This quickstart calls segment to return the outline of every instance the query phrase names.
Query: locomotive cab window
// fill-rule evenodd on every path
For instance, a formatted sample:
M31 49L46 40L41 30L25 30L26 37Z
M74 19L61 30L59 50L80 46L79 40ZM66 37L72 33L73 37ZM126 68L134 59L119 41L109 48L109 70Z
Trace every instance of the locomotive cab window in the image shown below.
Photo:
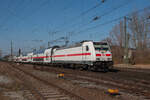
M109 50L109 46L108 43L103 42L105 43L102 42L94 42L94 46L95 50L97 50L102 51L100 50L108 51Z
M89 47L87 45L86 47L86 51L89 51Z

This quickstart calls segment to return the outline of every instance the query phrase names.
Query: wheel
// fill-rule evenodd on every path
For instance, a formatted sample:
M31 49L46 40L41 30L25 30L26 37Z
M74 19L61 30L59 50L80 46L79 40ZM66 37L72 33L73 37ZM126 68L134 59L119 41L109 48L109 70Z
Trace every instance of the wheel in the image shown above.
M104 73L108 72L108 68L105 68L103 69Z

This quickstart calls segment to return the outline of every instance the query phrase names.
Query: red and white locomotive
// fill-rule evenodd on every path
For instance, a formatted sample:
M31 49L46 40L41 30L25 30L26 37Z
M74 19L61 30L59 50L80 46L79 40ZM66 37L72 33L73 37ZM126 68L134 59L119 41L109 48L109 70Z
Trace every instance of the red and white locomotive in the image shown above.
M94 70L105 69L103 70L111 69L113 65L112 57L112 53L111 52L110 47L107 42L99 42L87 41L83 41L79 43L77 43L75 44L67 47L63 47L55 46L51 48L46 49L29 53L25 56L20 56L15 59L17 62L36 63L51 64L61 66L65 66L74 68L78 68Z

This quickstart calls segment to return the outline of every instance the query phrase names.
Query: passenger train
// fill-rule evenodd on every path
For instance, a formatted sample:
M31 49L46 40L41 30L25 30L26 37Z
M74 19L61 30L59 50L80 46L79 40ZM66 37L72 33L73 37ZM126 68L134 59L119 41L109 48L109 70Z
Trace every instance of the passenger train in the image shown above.
M14 61L24 63L32 63L37 64L35 63L41 64L45 64L63 67L67 67L74 68L74 69L79 68L93 70L101 70L101 69L105 70L112 69L113 65L112 55L110 47L108 43L106 42L99 42L87 41L83 41L73 45L64 47L57 46L53 46L53 47L41 50L28 53L26 54L28 55L21 55L17 57L14 57Z

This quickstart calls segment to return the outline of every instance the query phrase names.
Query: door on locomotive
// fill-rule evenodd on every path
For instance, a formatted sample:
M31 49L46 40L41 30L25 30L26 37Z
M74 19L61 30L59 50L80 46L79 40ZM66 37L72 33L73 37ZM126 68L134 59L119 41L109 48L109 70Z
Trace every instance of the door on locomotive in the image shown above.
M91 55L90 48L90 44L92 44L92 42L90 41L86 42L85 41L82 45L82 62L83 64L82 69L86 70L90 67L88 66L91 65Z
M82 56L83 60L81 60L85 63L84 64L92 66L93 64L93 63L95 56L93 55L95 51L94 52L93 43L92 41L86 41L88 42L84 42L82 46L83 50L82 48Z
M89 47L90 46L86 45L84 46L83 47L82 53L83 59L84 62L85 60L86 62L87 58L89 51Z

